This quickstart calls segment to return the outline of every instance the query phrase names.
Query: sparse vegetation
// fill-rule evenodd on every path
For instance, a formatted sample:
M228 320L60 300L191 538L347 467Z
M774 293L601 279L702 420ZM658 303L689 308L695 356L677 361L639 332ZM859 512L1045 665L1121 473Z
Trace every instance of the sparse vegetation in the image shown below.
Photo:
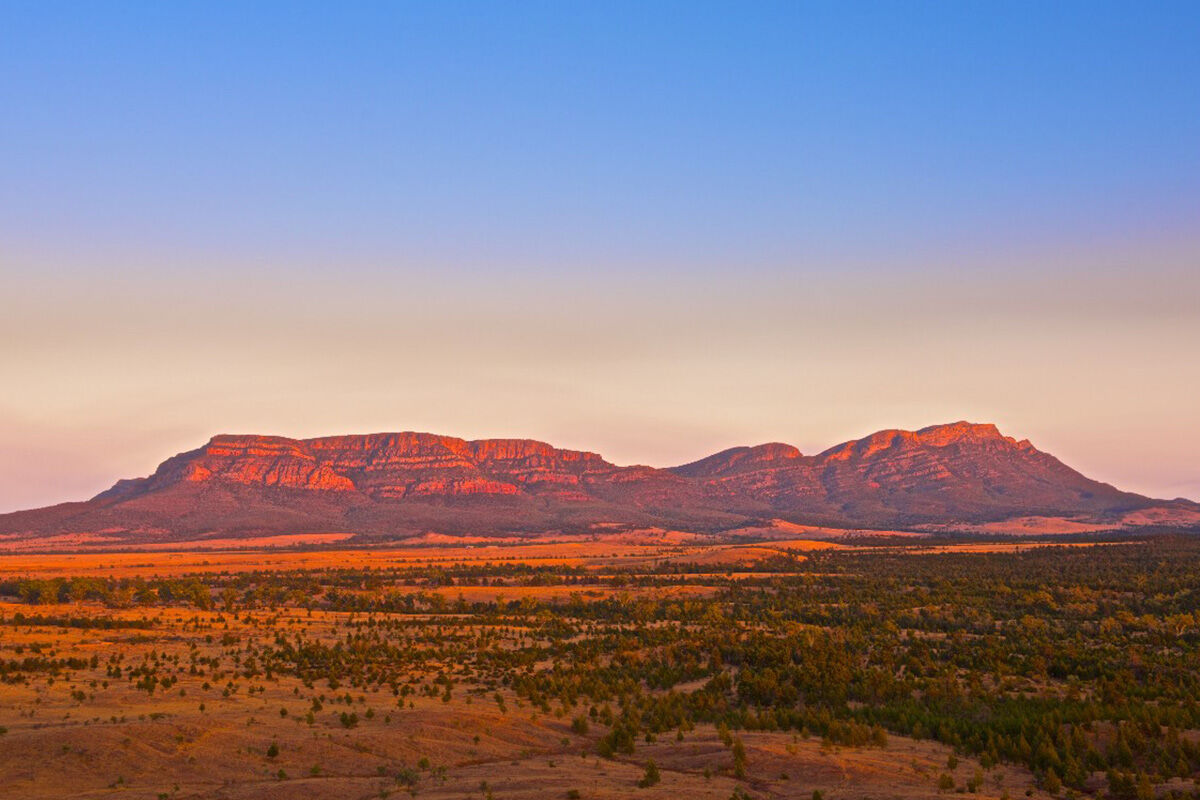
M188 754L199 729L237 726L269 741L243 745L261 774L286 781L288 769L323 777L340 773L319 743L335 735L366 760L378 741L403 743L406 766L381 768L388 787L410 790L454 780L461 764L480 759L539 761L567 795L580 767L597 755L645 768L638 785L652 786L690 748L719 740L730 752L680 779L704 781L721 777L803 785L803 773L758 755L769 740L794 758L805 752L888 751L900 741L897 771L931 791L1085 796L1101 788L1109 798L1153 798L1184 789L1200 772L1200 542L1166 536L1127 543L980 552L883 547L805 551L802 558L756 560L718 574L685 562L647 559L623 565L543 564L501 560L411 565L392 568L334 567L293 571L221 571L179 576L0 577L0 685L9 701L0 710L0 733L16 744L52 715L59 715L63 754L107 729L119 733L112 745L125 749L158 730ZM437 766L405 737L442 712L466 722ZM507 743L513 725L541 736L536 746ZM140 776L98 777L98 788Z
M660 773L654 761L651 760L646 763L643 775L637 785L641 788L648 788L658 784L661 780Z

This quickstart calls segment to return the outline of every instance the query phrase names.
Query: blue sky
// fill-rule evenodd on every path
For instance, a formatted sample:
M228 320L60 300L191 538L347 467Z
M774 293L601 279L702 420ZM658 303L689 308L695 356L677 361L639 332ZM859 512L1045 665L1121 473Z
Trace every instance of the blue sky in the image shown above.
M546 4L38 3L7 5L0 50L0 99L9 110L1 131L5 239L36 250L47 240L123 252L165 241L175 248L260 257L295 251L393 266L408 257L484 270L497 261L532 268L571 269L563 260L719 270L731 259L764 269L792 268L796 259L885 261L886 252L1190 226L1200 175L1200 10L1194 3Z
M564 437L619 459L667 463L756 436L822 446L876 426L986 415L1057 446L1098 476L1148 491L1200 494L1193 458L1200 432L1180 395L1197 386L1196 256L1200 248L1200 7L1194 3L111 3L6 2L0 12L0 256L11 292L3 367L15 379L0 395L0 449L22 454L17 474L56 437L95 440L95 464L60 486L63 459L41 454L45 475L13 494L10 506L91 490L123 470L143 471L203 433L279 421L273 433L446 426L446 433ZM407 384L340 376L353 401L289 346L319 325L335 345L413 377ZM507 410L440 413L489 369L473 343L506 338L527 357L506 377L495 376L481 395ZM1049 337L1060 351L1038 372L1044 404L1001 392L982 371L990 361L1016 371ZM964 352L938 393L890 371L900 358L929 359L943 329ZM717 386L717 396L686 409L683 398L635 383L662 370L650 357L669 359L684 386ZM243 380L240 405L223 389L184 381L217 361ZM866 410L809 389L832 378L880 401ZM347 338L364 308L395 323ZM63 401L64 372L100 369ZM301 411L275 418L267 410L286 389ZM1112 438L1117 421L1144 416L1159 421ZM607 344L587 326L640 335ZM849 350L837 325L854 325L864 343ZM696 349L716 327L729 350ZM1090 396L1096 407L1084 415L1056 410ZM1076 387L1097 382L1126 388L1076 396ZM1167 437L1174 446L1133 453L1139 442ZM460 339L428 334L446 324L467 330ZM564 385L562 363L589 367ZM269 352L247 351L246 339L271 342ZM889 373L889 385L847 377ZM127 440L124 461L103 454ZM762 386L750 403L735 388ZM452 376L425 363L458 364ZM901 353L886 343L913 336Z

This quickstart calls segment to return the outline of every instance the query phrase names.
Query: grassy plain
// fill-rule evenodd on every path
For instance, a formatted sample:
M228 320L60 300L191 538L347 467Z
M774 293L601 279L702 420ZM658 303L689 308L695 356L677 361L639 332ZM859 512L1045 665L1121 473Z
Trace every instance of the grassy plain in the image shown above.
M1020 553L933 553L927 548L856 548L802 539L741 544L582 542L513 546L4 555L0 560L0 792L3 798L571 798L692 796L698 798L920 798L961 791L988 798L1049 797L1064 776L974 747L954 734L912 730L867 713L861 690L840 693L813 676L782 679L788 664L859 650L858 634L770 604L793 593L837 591L852 580L855 560L1001 559L1022 557ZM1079 678L986 667L979 672L999 692L1051 699L1079 691ZM779 669L754 666L776 640L794 649ZM1192 792L1190 781L1158 773L1151 784L1158 794ZM1069 791L1106 792L1098 764ZM896 642L947 635L913 623ZM818 604L826 616L853 609L832 596ZM906 626L867 611L862 616L870 625ZM886 668L899 675L922 667L913 659ZM910 590L929 579L923 572L906 579ZM895 703L900 688L878 689ZM1104 752L1102 727L1091 734ZM650 761L659 780L646 781ZM811 716L784 716L808 707ZM846 672L848 688L862 680Z

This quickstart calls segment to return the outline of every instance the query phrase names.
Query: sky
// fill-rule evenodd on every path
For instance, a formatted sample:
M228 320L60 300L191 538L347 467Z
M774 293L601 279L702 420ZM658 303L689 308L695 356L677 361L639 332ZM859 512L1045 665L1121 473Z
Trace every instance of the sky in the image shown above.
M8 2L0 4L0 512L86 498L218 433L326 434L419 429L469 438L528 437L601 453L614 462L673 466L734 445L785 440L808 454L879 429L989 420L1097 479L1160 497L1200 497L1200 11L1196 2L372 3Z

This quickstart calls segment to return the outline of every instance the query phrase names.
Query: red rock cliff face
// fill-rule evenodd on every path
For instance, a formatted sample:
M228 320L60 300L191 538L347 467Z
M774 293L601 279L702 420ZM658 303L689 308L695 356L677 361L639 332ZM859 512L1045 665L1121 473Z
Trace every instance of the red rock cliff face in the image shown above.
M1026 442L1003 436L994 425L961 422L914 431L886 430L829 449L809 458L790 445L777 443L734 448L673 470L614 466L594 453L558 449L542 442L517 439L468 440L416 432L327 437L303 440L264 436L217 436L202 448L167 460L150 479L123 482L110 491L118 495L139 494L183 482L237 484L262 488L355 493L376 500L497 496L543 498L582 503L593 500L647 507L812 513L868 520L936 517L945 514L975 515L1012 510L1025 512L1119 505L1126 495L1082 476Z
M1002 435L994 425L960 422L912 431L886 430L833 447L811 458L780 445L733 449L676 469L677 473L702 481L710 492L729 500L740 497L761 500L780 512L808 512L855 520L883 521L928 520L941 516L968 518L991 514L1108 508L1129 502L1132 496L1086 478L1026 442Z
M619 470L593 453L560 450L538 441L509 439L468 441L457 438L410 432L297 440L280 437L220 435L198 450L167 460L154 475L143 481L126 482L113 489L125 493L151 490L184 481L230 483L266 488L357 492L374 499L492 495L547 494L586 500L587 495L577 489L587 477L609 475Z
M790 445L777 443L733 448L674 469L613 465L594 453L560 449L541 442L519 439L469 440L415 432L296 439L251 435L218 435L202 447L166 460L151 477L122 481L87 503L0 516L0 531L124 530L213 532L340 530L390 537L429 530L481 533L587 530L599 522L719 530L770 517L867 527L993 519L1026 514L1102 512L1145 507L1150 501L1087 478L1029 444L1003 435L992 425L960 422L913 431L885 430L807 457Z
M139 481L126 481L109 491L142 492L164 488L181 482L202 483L213 481L288 489L347 491L355 489L351 481L320 462L298 441L280 437L258 436L223 436L215 436L205 447L175 457L163 463L153 475Z
M1037 512L1071 507L1090 508L1121 504L1124 494L1109 486L1088 479L1031 445L1000 434L995 426L961 422L927 428L913 432L889 430L831 448L815 458L815 469L831 503L849 513L867 515L884 513L920 517L935 517L941 508L953 507L965 517L1007 510Z

